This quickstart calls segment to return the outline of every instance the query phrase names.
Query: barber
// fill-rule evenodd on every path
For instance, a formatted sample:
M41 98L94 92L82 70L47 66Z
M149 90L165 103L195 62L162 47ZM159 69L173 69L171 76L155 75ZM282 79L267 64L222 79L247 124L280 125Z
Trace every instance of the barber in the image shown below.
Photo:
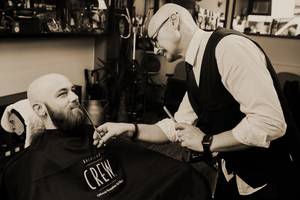
M170 62L180 59L184 59L187 67L187 83L188 89L174 117L178 123L174 122L170 119L164 119L154 124L106 123L98 127L99 135L94 134L94 145L101 146L111 138L123 134L139 140L156 143L179 142L182 147L207 155L208 163L212 163L212 152L217 153L222 174L219 178L215 195L215 199L293 199L296 192L295 186L290 181L293 177L293 160L288 150L287 135L296 131L289 117L287 108L283 99L275 72L268 57L258 45L243 35L232 30L221 29L211 32L207 32L199 29L188 11L182 7L174 4L164 4L149 21L148 34L154 45L155 51L158 55L162 55Z

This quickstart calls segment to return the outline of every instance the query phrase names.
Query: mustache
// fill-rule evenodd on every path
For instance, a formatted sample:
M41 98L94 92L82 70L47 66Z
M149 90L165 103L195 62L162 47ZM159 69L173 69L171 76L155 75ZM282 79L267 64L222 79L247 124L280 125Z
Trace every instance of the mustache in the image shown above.
M80 108L82 111L79 101L77 101L72 103L71 102L70 107L71 109L78 108Z

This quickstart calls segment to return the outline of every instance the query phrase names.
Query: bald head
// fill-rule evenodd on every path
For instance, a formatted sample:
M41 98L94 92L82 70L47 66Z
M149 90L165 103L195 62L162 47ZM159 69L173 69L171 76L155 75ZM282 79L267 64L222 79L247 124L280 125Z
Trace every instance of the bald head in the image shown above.
M49 94L57 89L61 83L67 83L71 84L71 83L68 78L67 79L64 75L58 74L52 73L54 74L47 74L40 77L34 80L29 86L27 92L27 96L32 106L35 103L45 103L47 99Z
M169 17L173 14L178 13L178 14L180 18L180 23L185 25L187 26L191 26L192 29L197 28L197 26L188 10L183 7L176 4L171 3L167 3L160 7L158 11L154 14L149 23L148 28L148 35L151 39L152 38L156 31L163 22Z

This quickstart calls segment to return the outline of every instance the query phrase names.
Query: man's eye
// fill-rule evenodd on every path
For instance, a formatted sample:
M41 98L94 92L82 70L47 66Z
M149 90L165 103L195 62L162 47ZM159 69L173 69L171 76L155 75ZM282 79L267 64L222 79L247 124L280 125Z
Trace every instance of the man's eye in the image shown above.
M67 93L65 92L61 93L60 94L59 92L58 97L63 97L67 95Z

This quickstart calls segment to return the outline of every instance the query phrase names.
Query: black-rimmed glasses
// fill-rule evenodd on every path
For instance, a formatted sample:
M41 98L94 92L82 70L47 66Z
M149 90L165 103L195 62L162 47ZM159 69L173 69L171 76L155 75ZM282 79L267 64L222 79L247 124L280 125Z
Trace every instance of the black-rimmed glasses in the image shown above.
M164 51L164 47L163 49L158 43L157 39L156 39L158 34L160 30L163 26L168 20L172 15L168 17L161 23L161 24L154 33L152 37L150 38L151 42L155 49L154 48L154 53L157 55L162 55ZM176 12L175 14L177 14Z

